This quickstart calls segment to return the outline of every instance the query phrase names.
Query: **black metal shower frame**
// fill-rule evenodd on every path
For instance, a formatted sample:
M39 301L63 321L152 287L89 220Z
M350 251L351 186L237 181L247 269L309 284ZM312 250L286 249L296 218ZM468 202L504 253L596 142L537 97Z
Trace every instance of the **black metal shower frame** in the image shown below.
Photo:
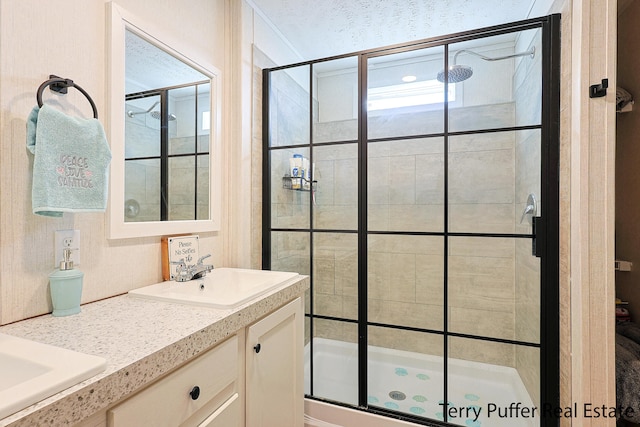
M191 83L178 85L156 89L133 93L125 95L125 101L140 99L157 96L160 97L160 156L144 156L125 158L125 161L132 160L136 161L143 160L160 160L160 221L169 221L169 193L168 189L169 183L168 179L169 171L169 158L190 157L195 156L194 169L194 207L193 218L198 220L198 198L197 194L198 182L198 160L200 155L209 155L209 152L199 152L197 139L198 133L198 122L197 118L198 104L198 88L200 85L209 84L208 80ZM196 119L194 122L194 133L195 137L194 148L194 153L169 154L169 120L168 95L169 91L193 86L195 89L195 103Z
M309 234L310 301L308 317L310 332L310 394L307 398L424 425L449 426L454 424L435 420L368 405L367 399L368 379L368 327L372 326L443 335L444 343L444 400L448 402L447 379L448 336L540 348L540 406L560 407L559 318L559 175L560 103L560 13L547 16L412 42L271 68L263 69L262 118L263 148L262 168L263 182L262 236L262 269L271 269L271 232L300 232ZM540 341L535 343L465 334L448 331L446 309L442 331L372 322L368 321L368 281L367 240L369 234L428 236L442 236L444 241L444 307L448 307L447 248L449 237L522 238L532 240L532 253L540 258ZM369 58L439 46L444 46L444 69L448 69L449 44L532 29L540 28L542 35L542 112L540 125L522 126L455 132L448 132L448 91L446 81L444 91L444 133L373 139L367 139L367 62ZM539 129L541 133L541 185L542 215L534 218L532 234L474 233L448 232L448 138L452 136L525 130ZM427 137L444 137L444 232L368 231L367 171L368 157L367 153L368 143ZM275 150L309 148L309 164L313 164L313 147L358 143L358 230L314 229L312 201L309 197L309 228L271 228L271 152ZM271 146L270 123L270 72L309 65L309 94L313 93L313 64L358 56L358 140L313 143L313 97L309 95L309 144ZM358 234L358 320L314 314L314 301L313 297L314 233ZM314 319L358 324L358 405L354 406L346 403L313 396L313 329ZM559 419L555 417L540 417L541 427L559 426Z

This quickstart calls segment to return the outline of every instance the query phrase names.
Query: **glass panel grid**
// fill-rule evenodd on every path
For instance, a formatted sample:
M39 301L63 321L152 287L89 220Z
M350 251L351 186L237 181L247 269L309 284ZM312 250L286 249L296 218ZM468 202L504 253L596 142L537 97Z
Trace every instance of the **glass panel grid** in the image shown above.
M358 269L358 243L356 234L325 233L314 233L313 246L313 293L314 315L330 316L336 318L357 320L358 316L358 281L357 277Z
M270 73L269 101L269 124L270 146L274 147L281 146L292 146L309 144L310 132L310 94L309 65L274 71Z
M368 322L405 326L422 329L443 331L444 326L443 322L444 316L444 277L443 264L444 246L442 237L427 236L368 235L368 273L367 277L368 291Z
M311 341L305 348L306 359L305 368L305 392L311 392L310 374L311 349L313 346L313 395L319 397L354 405L358 404L358 349L357 344L358 340L357 325L352 323L320 319L313 319L313 337Z
M444 400L444 374L443 339L442 335L424 333L377 327L369 327L369 341L367 358L368 364L368 379L367 402L370 407L376 407L433 419L442 420L442 406L438 403Z
M540 348L455 337L448 337L447 379L448 411L448 422L460 426L479 425L488 425L498 427L529 427L540 423L540 409L534 412L532 408L540 408L539 400L540 378ZM517 415L512 410L509 414L510 404L519 403L520 410Z
M457 249L458 241L465 239L479 238L487 240L490 245L498 241L504 241L515 237L517 238L507 244L517 247L512 251L516 253L521 252L521 258L526 251L522 248L531 248L530 223L517 224L518 208L517 204L523 204L521 194L524 188L532 188L518 176L515 181L521 180L516 183L516 188L512 195L510 202L513 207L507 213L512 219L511 227L504 228L485 228L481 227L474 230L473 227L467 227L461 226L457 219L450 217L451 212L456 210L451 208L450 198L448 199L450 204L444 204L443 226L439 232L437 228L425 229L420 229L420 227L409 226L404 229L396 230L388 226L377 226L372 229L382 233L370 234L368 238L376 237L380 234L398 232L407 234L416 233L422 233L424 238L425 235L438 236L439 239L445 238L445 244L444 271L450 269L452 265L451 261ZM447 147L443 154L440 155L444 157L444 177L445 195L448 195L449 191L454 190L451 196L455 196L455 177L452 177L447 171L451 165L450 161L457 161L456 155L461 151L455 151L455 146L465 139L474 139L474 135L483 135L487 141L491 143L495 142L493 136L499 136L499 132L481 130L484 129L494 129L504 132L512 128L515 134L524 134L528 132L535 135L536 142L532 143L534 149L539 151L540 147L540 128L542 127L539 116L540 110L540 103L534 105L528 112L528 117L539 117L535 120L523 120L525 114L518 116L516 113L516 118L513 123L509 123L505 126L497 126L490 125L490 121L484 121L481 125L476 127L471 121L463 120L456 116L452 116L448 128L446 122L447 111L445 114L444 137L445 143L440 145ZM457 322L458 317L453 316L448 309L446 315L441 315L444 323L444 336L436 334L435 335L440 341L440 347L442 348L442 339L448 342L447 346L443 349L445 360L447 356L447 351L451 352L450 358L454 356L459 349L461 345L451 345L452 341L457 344L463 342L480 342L489 347L495 346L500 347L510 346L524 349L524 353L528 353L528 361L533 362L535 366L539 367L539 344L534 344L539 341L539 332L530 330L524 331L521 336L515 332L511 334L496 334L489 330L485 331L481 330L476 331L458 327L461 324ZM444 279L444 300L455 303L460 293L452 290L447 291L447 288L452 279L445 272ZM527 138L516 137L518 142L510 141L512 153L510 159L506 158L502 164L517 163L517 150L523 148L516 145ZM379 314L372 305L371 301L368 301L369 320L378 323L390 323L398 327L397 322L387 319L382 318L376 319L371 318L372 313ZM377 329L388 329L393 330L396 328L382 328L374 326L369 326L369 344L377 339ZM461 85L459 90L456 90L456 100L450 98L448 108L454 107L453 102L461 99L465 91L464 87ZM448 394L446 376L447 378L447 367L446 364L443 368L444 375L443 380L443 396ZM533 165L539 167L540 158L534 155L533 160L528 165L524 163L520 164L522 168ZM405 331L401 323L399 326L401 333L396 334L399 336L412 333L425 333L425 331L419 332L411 332L409 325ZM377 195L371 191L371 186L369 186L369 207L363 211L370 214L372 209L371 204L371 197L373 194L374 200ZM311 312L310 322L317 321L332 322L332 320L320 318L313 319L314 315L323 316L323 314ZM521 66L515 79L523 83L523 78L529 70L522 71ZM310 208L308 214L310 218L310 223L316 226L314 215L314 209ZM367 402L374 407L378 403L379 407L393 410L397 410L392 406L380 405L379 402L374 402ZM535 283L535 276L525 280L526 286L530 286ZM539 44L541 38L539 29L530 32L535 33L532 38L538 37L537 42ZM455 366L448 374L450 378L458 373ZM539 268L535 262L528 266L535 272L537 267L539 275ZM521 301L523 305L537 298L529 295L526 301ZM371 179L372 168L371 167L371 155L369 155L369 179ZM442 420L442 414L436 414L428 418ZM378 138L386 138L393 139L393 134L387 135L377 135ZM371 376L371 370L369 367L369 386L376 379ZM310 148L313 153L317 148L313 149L313 142L303 145ZM535 78L535 67L532 72L534 75L533 84L534 90L538 81ZM312 114L312 120L317 120L318 113L315 110ZM312 236L319 234L312 228L308 230ZM422 413L411 411L410 415L417 415L422 416ZM540 68L537 73L541 75L541 61L537 64ZM475 150L482 150L479 144L474 147ZM374 176L380 176L375 173L380 170L373 168ZM376 261L368 260L369 265L376 264ZM404 213L405 209L399 209L398 215ZM541 87L532 92L541 93ZM450 97L453 92L450 87L448 92ZM326 146L330 149L334 148L331 143ZM448 187L450 179L454 187ZM518 340L526 344L518 346ZM466 419L461 425L469 425ZM435 133L430 131L423 135L429 135ZM418 135L414 132L411 132L406 135ZM399 268L403 273L407 273L405 269ZM518 169L517 165L512 166L512 169ZM317 94L316 90L314 87L311 91ZM468 181L477 183L478 179ZM370 132L372 127L370 120L369 125ZM449 131L455 131L455 134L449 134ZM314 267L314 276L318 274ZM448 420L455 424L460 424L452 420ZM459 123L466 123L461 128ZM455 167L450 172L456 173ZM442 197L442 201L447 200L447 197ZM371 230L371 221L369 221L369 229ZM504 245L497 244L498 249ZM375 142L377 143L386 141L380 140ZM516 170L512 175L518 175ZM369 287L371 284L371 278L369 278ZM328 313L330 314L339 315L339 313ZM362 400L362 393L360 393L360 400ZM535 108L539 108L537 114ZM368 177L364 177L366 183ZM315 237L311 237L312 243ZM513 258L519 256L513 254ZM419 325L416 329L422 329ZM532 347L528 343L534 343ZM369 147L374 145L370 142ZM314 253L312 257L318 256ZM342 401L349 403L346 399ZM356 402L351 404L356 405L358 398ZM470 93L466 93L470 98ZM540 185L538 176L538 186ZM387 219L390 215L391 214L387 214ZM399 196L396 193L394 197ZM476 214L470 214L471 217ZM536 43L535 39L532 43ZM316 131L314 128L314 136ZM318 262L317 258L314 262ZM476 138L477 140L483 138ZM465 229L471 231L464 231ZM522 207L526 208L526 205ZM314 379L316 378L314 373ZM526 129L520 128L525 127ZM356 327L352 324L351 326Z

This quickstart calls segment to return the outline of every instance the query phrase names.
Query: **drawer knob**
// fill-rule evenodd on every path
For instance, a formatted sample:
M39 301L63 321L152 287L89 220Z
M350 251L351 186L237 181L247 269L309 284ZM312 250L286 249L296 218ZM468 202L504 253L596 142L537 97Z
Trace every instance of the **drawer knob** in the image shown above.
M261 350L261 344L259 343L257 344L253 347L255 351L255 353L259 353Z
M194 386L190 392L189 395L191 396L192 400L196 400L199 398L200 394L200 390L199 386Z

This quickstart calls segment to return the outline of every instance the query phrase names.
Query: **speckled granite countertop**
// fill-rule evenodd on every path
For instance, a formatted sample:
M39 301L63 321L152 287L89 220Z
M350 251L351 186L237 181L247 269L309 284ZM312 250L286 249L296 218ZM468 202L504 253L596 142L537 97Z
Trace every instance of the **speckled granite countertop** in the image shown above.
M84 305L80 314L66 317L42 316L0 327L0 332L80 352L104 357L107 361L106 371L1 420L0 426L32 426L36 425L59 426L73 425L116 402L175 368L296 297L301 296L309 286L305 276L300 276L301 280L293 284L286 284L253 301L232 310L223 310L140 299L124 295Z

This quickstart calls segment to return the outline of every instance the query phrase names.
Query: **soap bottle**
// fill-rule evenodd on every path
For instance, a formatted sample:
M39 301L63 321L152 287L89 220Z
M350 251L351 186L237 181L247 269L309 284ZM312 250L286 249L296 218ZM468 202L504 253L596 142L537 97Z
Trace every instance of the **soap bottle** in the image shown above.
M292 181L292 189L301 189L301 183L303 175L302 166L302 154L293 154L293 156L290 160L290 166Z
M50 285L50 290L53 307L52 316L66 316L76 314L80 312L80 305L82 290L82 285L84 273L79 270L73 268L73 262L71 259L71 252L72 248L63 248L63 260L60 264L60 268L56 270L49 275Z

